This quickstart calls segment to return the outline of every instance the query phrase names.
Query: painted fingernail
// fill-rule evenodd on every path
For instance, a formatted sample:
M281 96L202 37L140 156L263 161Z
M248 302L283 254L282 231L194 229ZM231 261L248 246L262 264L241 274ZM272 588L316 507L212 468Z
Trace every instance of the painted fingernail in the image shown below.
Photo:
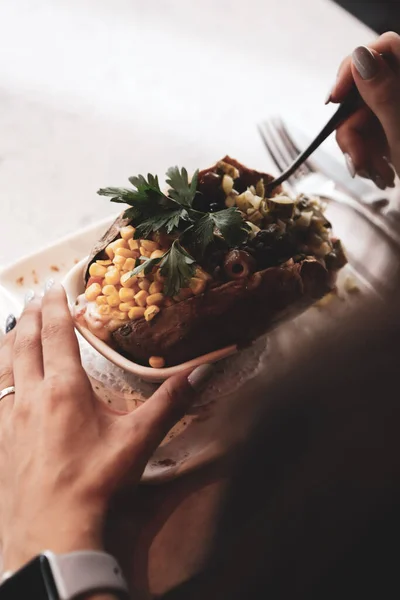
M387 188L387 185L383 178L378 174L376 174L373 176L373 180L376 185L379 189L384 190Z
M5 333L8 333L14 329L17 323L16 318L13 314L11 314L7 317L5 325Z
M352 178L354 178L356 174L356 171L353 160L349 153L345 153L344 156L346 163L347 167Z
M214 367L210 364L206 364L195 368L192 372L188 377L188 382L195 392L200 392L207 384L212 377L214 373Z
M361 78L365 80L369 80L376 76L378 72L379 68L379 64L373 53L365 46L361 46L356 48L352 54L352 59L355 66Z
M327 96L326 97L325 101L325 105L327 105L331 102L332 98L332 88L331 88Z
M25 293L24 304L26 306L31 302L32 302L35 297L35 292L32 290L28 290L26 294Z
M44 288L44 293L48 292L54 285L55 282L54 281L52 278L50 278L46 280Z

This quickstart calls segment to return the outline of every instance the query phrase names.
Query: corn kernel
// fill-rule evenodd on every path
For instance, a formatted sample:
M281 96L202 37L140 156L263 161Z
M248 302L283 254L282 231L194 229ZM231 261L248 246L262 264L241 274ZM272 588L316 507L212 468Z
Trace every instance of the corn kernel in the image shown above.
M142 245L140 248L140 255L146 257L146 258L150 258L151 254L151 252L147 250Z
M86 289L85 294L85 298L90 302L95 300L101 293L101 288L100 284L96 283L93 283Z
M124 320L125 320L127 315L125 313L118 310L114 310L112 311L111 312L111 316L113 319Z
M164 287L162 283L158 281L154 281L150 286L148 291L151 294L162 292L163 288Z
M104 266L110 266L112 263L113 262L109 259L105 260L96 260L97 264Z
M121 256L125 258L132 258L133 255L131 250L124 248L117 248L115 254L117 256Z
M135 293L133 289L127 288L122 287L119 291L119 295L121 302L128 302L132 300L133 300Z
M108 296L107 297L107 301L110 306L115 307L119 306L120 302L119 295L118 293L114 293Z
M135 267L135 262L136 262L134 258L127 258L123 267L125 272L132 271Z
M114 257L114 252L113 248L109 245L105 248L105 252L111 261Z
M148 296L148 295L147 291L143 290L140 290L134 297L134 299L137 305L141 307L145 307L146 305L146 300Z
M159 249L160 247L158 243L150 240L142 239L140 241L141 247L142 247L147 251L151 253L154 251Z
M105 285L102 290L102 293L106 296L108 296L117 293L117 290L115 286L113 285Z
M114 240L116 241L110 243L105 249L105 251L109 259L113 260L117 248L122 247L127 247L127 243L126 241L121 239Z
M133 238L135 232L135 228L129 225L130 226L122 227L120 230L120 234L122 239L127 240L129 240Z
M134 286L137 282L137 277L135 276L131 276L130 272L126 272L128 273L125 273L121 276L120 281L121 285L126 288L130 288Z
M139 250L140 246L140 244L139 240L133 239L129 239L131 240L128 240L129 249L132 251L134 251Z
M108 247L111 247L113 250L115 255L117 249L120 248L128 248L128 242L120 238L119 238L114 241L110 243Z
M105 316L110 315L111 313L111 307L107 304L108 305L103 305L99 306L97 310L100 315Z
M113 262L116 267L123 268L125 264L126 260L126 258L122 256L118 255L116 255L113 260Z
M146 321L151 321L160 311L160 310L159 306L154 305L150 305L152 306L148 306L145 310L144 315Z
M113 267L109 267L109 269L106 274L104 278L106 285L115 285L119 283L120 281L120 274L117 268Z
M149 358L149 365L153 368L163 368L165 365L165 361L163 357L159 357L153 356Z
M145 312L145 309L146 308L137 306L138 307L135 307L131 308L128 314L129 319L134 320L135 320L139 319L143 317Z
M162 250L155 250L151 253L150 257L151 259L163 257L162 256L166 253Z
M139 288L142 290L148 291L150 287L150 281L146 278L139 282Z
M92 263L89 268L89 275L93 277L99 277L103 278L107 272L107 268L104 266L100 265L96 263Z
M119 304L119 310L123 312L129 312L129 310L135 306L135 302L134 301L131 301L127 302L123 302Z
M206 287L206 282L204 279L196 278L198 277L194 277L190 279L189 284L190 288L192 291L194 295L198 295L204 292L204 291Z
M96 303L99 305L107 305L107 299L105 295L99 295L96 299Z
M151 305L159 306L163 304L164 298L163 294L161 293L157 293L149 295L148 296L146 300L148 306L153 306Z

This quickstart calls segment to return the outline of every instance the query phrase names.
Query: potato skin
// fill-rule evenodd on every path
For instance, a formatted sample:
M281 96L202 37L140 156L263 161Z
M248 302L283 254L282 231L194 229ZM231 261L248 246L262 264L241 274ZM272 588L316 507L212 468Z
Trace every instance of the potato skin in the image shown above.
M84 281L85 286L89 278L89 268L92 263L96 260L100 258L105 248L119 236L120 229L130 224L130 219L123 218L123 213L119 215L109 228L104 234L98 242L93 247L88 259L86 266L84 270Z
M331 290L332 273L327 271L317 260L311 258L295 264L289 261L285 266L273 267L257 273L252 278L233 281L209 289L204 293L168 307L164 307L156 318L150 321L143 319L128 322L112 334L114 344L117 350L130 359L147 365L150 356L160 356L164 358L167 366L173 366L229 345L247 345L281 321L302 311ZM211 202L224 203L225 198L221 188L221 177L218 164L199 172L198 186L199 197ZM239 169L239 178L235 180L235 188L240 192L257 183L261 178L266 186L274 177L246 167L227 155L221 161ZM121 227L131 223L120 215L92 250L84 276L86 284L90 264L102 256L106 246L117 238ZM283 189L279 186L273 193L279 193Z
M300 312L330 291L328 271L316 260L312 259L288 266L270 268L256 274L250 279L235 280L208 290L202 294L163 309L156 319L146 323L144 319L129 322L113 333L113 339L117 349L130 359L146 364L150 356L162 356L166 362L166 366L172 366L224 347L236 344L240 346L246 345L270 329L281 320Z

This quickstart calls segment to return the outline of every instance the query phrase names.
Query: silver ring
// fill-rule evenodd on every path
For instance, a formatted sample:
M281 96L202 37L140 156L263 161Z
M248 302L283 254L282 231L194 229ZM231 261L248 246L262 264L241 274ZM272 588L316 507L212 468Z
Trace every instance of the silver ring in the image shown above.
M0 391L0 401L5 397L8 395L13 394L15 394L15 387L13 386L9 386L11 387L4 388L4 389Z

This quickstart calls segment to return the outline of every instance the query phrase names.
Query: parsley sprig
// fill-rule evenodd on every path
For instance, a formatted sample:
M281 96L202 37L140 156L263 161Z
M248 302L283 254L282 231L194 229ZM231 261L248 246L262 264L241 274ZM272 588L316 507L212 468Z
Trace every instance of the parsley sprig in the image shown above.
M143 263L135 268L132 272L132 276L138 275L143 270L145 275L150 274L155 266L159 266L161 275L166 278L166 283L164 289L164 294L168 296L174 296L178 294L181 288L185 286L189 279L194 275L195 269L195 259L180 245L179 240L175 240L170 248L163 256L152 259L145 259Z
M185 286L195 271L195 259L181 246L179 239L184 235L189 245L201 256L217 234L224 239L229 247L234 247L246 240L250 229L237 208L233 207L213 213L197 211L192 207L196 196L199 170L196 170L190 182L186 168L170 167L167 172L168 193L164 194L160 189L158 177L148 174L147 179L142 175L128 178L134 188L123 188L111 187L100 189L98 194L111 197L112 202L128 204L129 208L124 213L124 217L133 221L136 227L135 238L148 238L151 234L162 230L177 237L171 247L162 257L151 259L140 258L143 262L132 271L132 277L142 271L146 274L150 273L155 266L159 265L161 275L166 278L164 293L168 296L174 296Z

